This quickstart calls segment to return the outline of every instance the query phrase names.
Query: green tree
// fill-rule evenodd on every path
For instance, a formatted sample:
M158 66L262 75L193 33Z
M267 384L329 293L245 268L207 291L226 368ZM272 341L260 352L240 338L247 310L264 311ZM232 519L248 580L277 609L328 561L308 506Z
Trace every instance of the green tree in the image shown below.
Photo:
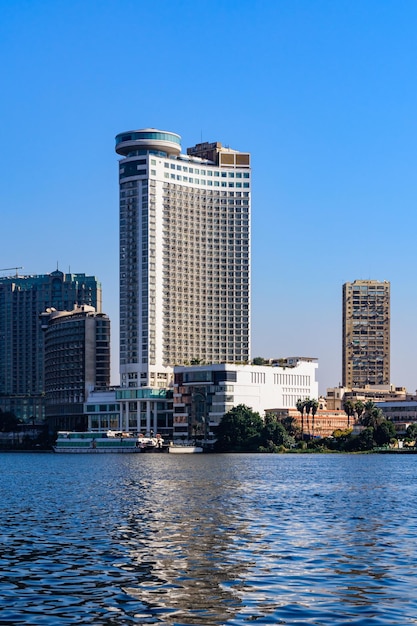
M311 399L311 403L312 423L312 435L314 439L315 423L315 417L317 413L319 407L319 403L317 399Z
M361 421L361 417L365 409L365 405L364 404L361 400L357 400L354 404L354 409L357 416L357 418L359 422Z
M361 417L361 424L366 427L371 427L375 429L385 420L384 414L380 408L375 406L375 404L371 401L365 402L365 409L363 414Z
M0 408L0 432L10 432L14 430L20 422L16 416L11 412L3 412Z
M290 436L281 422L272 414L268 414L265 418L262 433L261 445L267 448L282 446L287 447L291 447L294 443L294 438Z
M235 407L225 414L218 425L215 430L216 442L215 449L219 451L253 451L257 449L260 443L264 424L262 419L259 414L245 405L242 404Z
M353 402L351 399L347 399L344 403L343 406L344 410L348 417L348 429L350 426L350 418L354 416L355 412L355 407Z
M265 359L262 357L255 357L254 359L253 357L252 364L255 365L266 365L270 363Z
M301 439L304 439L304 416L305 402L299 398L296 403L296 407L299 412L300 412L301 418Z
M299 438L300 436L301 430L297 423L297 421L294 417L288 416L280 420L282 424L286 430L289 435L295 438Z
M312 400L308 397L307 397L304 402L305 409L306 415L308 436L309 440L311 436L309 418L312 406L311 404Z
M417 438L417 422L409 425L406 432L407 437L408 437L411 439L416 440Z
M374 435L374 429L371 427L367 427L358 435L357 442L357 450L371 450L375 446Z
M387 444L393 439L397 436L394 424L389 420L385 420L377 426L374 430L374 439L378 446L382 446Z

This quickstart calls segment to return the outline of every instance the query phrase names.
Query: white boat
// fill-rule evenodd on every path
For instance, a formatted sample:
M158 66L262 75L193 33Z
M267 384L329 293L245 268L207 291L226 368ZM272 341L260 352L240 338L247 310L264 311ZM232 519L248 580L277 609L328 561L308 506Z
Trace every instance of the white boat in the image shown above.
M136 453L154 451L163 451L167 449L160 434L153 437L147 437L140 435L137 437L127 433L108 430L104 432L80 432L62 431L58 432L57 440L53 450L58 453Z
M168 450L170 454L189 454L202 453L204 449L200 446L192 445L180 445L172 444L168 446Z

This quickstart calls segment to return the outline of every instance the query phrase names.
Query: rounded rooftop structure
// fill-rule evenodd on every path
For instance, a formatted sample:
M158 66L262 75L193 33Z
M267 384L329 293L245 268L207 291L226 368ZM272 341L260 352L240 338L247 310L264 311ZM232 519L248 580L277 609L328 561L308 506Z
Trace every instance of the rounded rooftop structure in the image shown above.
M165 153L168 155L179 155L181 151L181 138L178 134L167 131L163 131L152 128L124 132L116 135L116 145L115 149L117 153L123 156L129 156L132 152L137 151Z

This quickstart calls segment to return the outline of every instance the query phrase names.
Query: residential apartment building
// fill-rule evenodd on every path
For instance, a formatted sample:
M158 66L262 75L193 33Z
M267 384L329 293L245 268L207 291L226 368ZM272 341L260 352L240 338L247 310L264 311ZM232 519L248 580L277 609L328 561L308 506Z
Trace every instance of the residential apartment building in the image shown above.
M0 277L0 409L13 412L17 417L25 421L44 419L44 340L39 317L49 306L59 310L71 309L77 304L85 304L93 306L97 312L101 312L102 301L100 284L95 277L82 274L64 273L58 270L49 274Z
M239 404L245 404L263 416L266 410L276 407L284 409L295 408L298 399L318 398L318 384L316 380L317 359L286 359L281 361L289 362L293 365L271 366L221 364L175 367L173 440L192 439L197 433L208 444L213 443L215 439L213 428L219 424L224 414Z
M344 283L343 288L343 348L342 387L359 387L363 388L367 385L390 385L390 283L386 281L382 282L374 280L356 280L352 283Z
M88 422L83 405L92 391L106 391L110 384L110 319L103 313L96 313L94 307L86 305L76 305L72 311L57 311L49 309L41 315L42 323L45 339L45 383L46 417L51 430L85 430Z

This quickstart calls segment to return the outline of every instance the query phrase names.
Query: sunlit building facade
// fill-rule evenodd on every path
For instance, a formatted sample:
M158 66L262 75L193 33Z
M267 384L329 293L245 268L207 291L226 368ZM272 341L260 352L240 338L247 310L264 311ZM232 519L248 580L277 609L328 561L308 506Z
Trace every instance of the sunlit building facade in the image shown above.
M206 444L212 444L215 439L215 428L220 422L225 413L240 404L244 404L263 416L266 410L276 407L287 409L295 408L298 399L318 398L318 384L316 380L317 359L311 358L282 358L283 366L270 366L223 364L175 367L173 440L191 439L198 434Z
M368 385L390 385L390 283L386 281L382 282L374 280L356 280L352 283L344 283L343 289L343 361L342 386L352 388L364 388Z
M172 383L173 366L195 362L215 363L226 362L248 362L250 354L250 155L226 148L219 143L201 143L181 154L180 136L175 133L151 129L124 132L116 136L116 151L122 158L119 163L120 191L120 371L122 388L165 388Z
M153 129L122 132L116 138L116 152L122 157L119 163L120 197L120 369L121 389L118 395L123 423L132 430L148 431L150 424L162 427L167 411L172 410L173 366L194 363L248 362L250 355L250 196L251 186L250 155L224 147L219 143L202 143L188 149L186 154L181 153L181 137L175 133Z

